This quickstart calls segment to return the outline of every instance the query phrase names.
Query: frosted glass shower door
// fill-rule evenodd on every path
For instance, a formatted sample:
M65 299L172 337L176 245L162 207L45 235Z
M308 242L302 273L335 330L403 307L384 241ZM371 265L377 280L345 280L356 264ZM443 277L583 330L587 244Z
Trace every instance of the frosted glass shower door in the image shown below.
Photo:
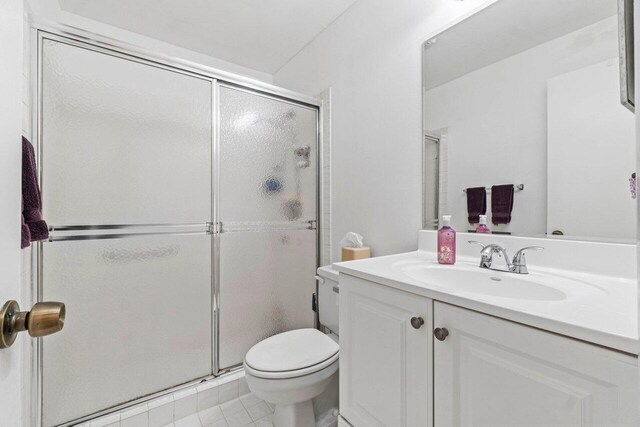
M53 36L41 38L41 99L39 104L43 213L52 229L50 241L41 244L40 298L64 302L67 306L67 323L61 333L42 341L42 417L44 427L70 422L150 394L210 375L213 369L212 254L212 171L213 81Z
M219 365L221 369L241 364L247 351L256 343L271 335L293 329L315 326L312 308L312 296L315 290L315 271L317 264L317 110L233 87L221 86L220 91L220 183L219 216L221 225L219 283Z
M195 379L211 375L211 237L203 233L191 235L134 236L121 239L44 242L43 267L43 300L64 301L68 312L66 324L62 332L43 341L43 413L45 426L57 425Z

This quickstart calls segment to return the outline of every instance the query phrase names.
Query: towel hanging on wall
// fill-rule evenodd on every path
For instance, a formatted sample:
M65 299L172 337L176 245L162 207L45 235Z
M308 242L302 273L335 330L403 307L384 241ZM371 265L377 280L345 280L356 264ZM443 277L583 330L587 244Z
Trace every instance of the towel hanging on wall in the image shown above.
M38 183L34 149L31 143L24 137L22 137L22 225L21 248L28 247L32 241L44 240L48 238L48 227L41 214L41 202L40 191Z
M508 184L506 185L495 185L491 187L491 199L492 221L494 225L510 223L514 199L514 184Z
M466 191L467 202L468 218L468 222L471 224L475 224L479 223L479 219L480 215L485 215L487 207L486 194L486 187L474 187L472 188L467 188Z

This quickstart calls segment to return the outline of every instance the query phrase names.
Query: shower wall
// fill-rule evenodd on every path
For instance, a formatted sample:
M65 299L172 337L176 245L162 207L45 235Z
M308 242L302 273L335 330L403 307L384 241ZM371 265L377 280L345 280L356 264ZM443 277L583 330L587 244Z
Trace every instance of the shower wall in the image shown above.
M57 35L39 33L38 140L44 214L51 228L51 239L38 245L38 298L65 302L68 313L64 331L41 342L42 425L47 426L65 424L210 375L241 364L247 350L262 338L290 329L315 326L311 302L315 287L314 274L317 263L317 174L318 108L218 81L213 77L152 62Z

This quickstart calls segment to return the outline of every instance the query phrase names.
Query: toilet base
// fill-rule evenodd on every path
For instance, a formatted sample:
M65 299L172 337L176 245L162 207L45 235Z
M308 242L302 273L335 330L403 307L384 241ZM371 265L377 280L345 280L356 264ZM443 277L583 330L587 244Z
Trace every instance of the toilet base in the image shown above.
M293 404L276 404L273 420L274 427L315 427L315 418L312 401L310 399L302 402Z

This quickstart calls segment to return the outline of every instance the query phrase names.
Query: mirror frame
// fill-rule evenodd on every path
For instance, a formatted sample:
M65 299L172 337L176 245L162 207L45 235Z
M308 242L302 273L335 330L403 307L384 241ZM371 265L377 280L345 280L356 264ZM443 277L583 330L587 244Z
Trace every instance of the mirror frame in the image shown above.
M621 103L632 112L635 112L635 75L634 70L635 66L634 55L634 0L618 0L618 17L619 39L620 77L620 91Z

